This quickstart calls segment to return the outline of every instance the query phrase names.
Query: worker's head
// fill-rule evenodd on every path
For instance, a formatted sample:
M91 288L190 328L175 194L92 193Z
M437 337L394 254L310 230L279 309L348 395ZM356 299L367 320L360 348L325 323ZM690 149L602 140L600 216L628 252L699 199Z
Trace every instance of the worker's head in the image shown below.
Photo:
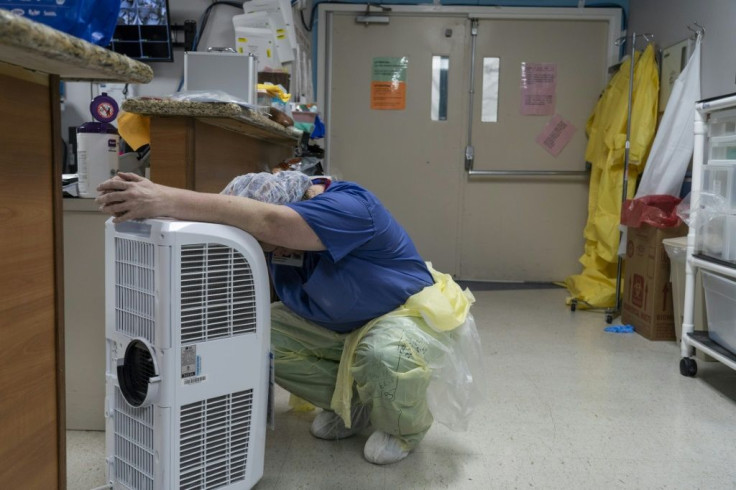
M268 172L252 173L239 176L232 180L221 193L246 197L260 201L275 204L284 204L302 200L312 185L310 177L300 171L283 171L273 174Z
M309 176L298 171L279 171L274 173L263 172L259 173L250 173L237 177L231 181L221 193L223 194L236 195L274 204L283 204L310 199L323 192L328 188L332 180L329 176Z

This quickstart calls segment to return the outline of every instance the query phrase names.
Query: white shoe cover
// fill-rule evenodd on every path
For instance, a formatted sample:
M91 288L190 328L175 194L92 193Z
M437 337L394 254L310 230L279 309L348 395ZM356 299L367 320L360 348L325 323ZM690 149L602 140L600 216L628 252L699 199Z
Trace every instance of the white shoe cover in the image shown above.
M370 424L370 411L368 407L364 405L356 405L351 410L351 428L346 427L342 418L334 412L325 410L317 415L313 421L309 432L316 438L330 440L336 440L350 437L358 433Z
M405 449L399 439L382 431L375 431L369 438L366 443L364 449L364 456L368 462L380 465L395 463L402 460L407 457L410 451Z

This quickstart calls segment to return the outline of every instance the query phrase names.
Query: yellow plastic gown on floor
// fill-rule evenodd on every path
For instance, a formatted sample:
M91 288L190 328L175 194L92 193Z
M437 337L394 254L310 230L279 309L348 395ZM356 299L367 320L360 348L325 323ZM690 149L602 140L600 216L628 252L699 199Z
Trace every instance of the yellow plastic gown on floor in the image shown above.
M567 302L574 298L581 302L581 307L615 307L617 263L617 252L619 244L619 230L625 159L630 69L630 58L625 60L604 91L587 123L586 130L589 139L585 154L586 160L592 164L589 194L588 219L584 232L585 244L584 253L579 260L583 266L583 273L568 277L564 282L571 295ZM656 128L659 80L653 45L649 44L644 52L635 56L634 79L632 98L629 163L627 198L633 197L638 176L643 170Z

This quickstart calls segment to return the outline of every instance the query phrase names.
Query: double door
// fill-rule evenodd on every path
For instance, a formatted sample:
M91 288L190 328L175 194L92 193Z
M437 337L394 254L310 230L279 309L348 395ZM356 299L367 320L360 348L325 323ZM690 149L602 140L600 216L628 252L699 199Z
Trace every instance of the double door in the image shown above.
M582 230L587 216L588 182L584 159L586 122L608 80L608 68L616 59L614 43L620 20L617 11L596 9L595 15L577 9L466 9L393 7L390 12L379 12L389 23L359 23L356 9L344 6L328 7L320 16L321 36L320 104L327 123L326 145L329 171L340 179L355 181L375 192L410 233L423 257L439 269L464 280L559 281L581 269L577 261L583 250ZM394 92L385 82L393 78L397 83Z

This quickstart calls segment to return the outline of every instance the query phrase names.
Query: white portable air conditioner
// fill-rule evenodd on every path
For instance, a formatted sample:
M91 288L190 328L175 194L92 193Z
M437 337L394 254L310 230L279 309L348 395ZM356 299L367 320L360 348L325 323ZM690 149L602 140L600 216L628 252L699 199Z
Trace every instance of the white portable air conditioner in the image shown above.
M191 489L250 489L262 477L268 411L270 354L270 303L267 271L262 250L255 239L241 230L223 225L159 219L106 225L106 454L108 483L115 489L154 490Z

